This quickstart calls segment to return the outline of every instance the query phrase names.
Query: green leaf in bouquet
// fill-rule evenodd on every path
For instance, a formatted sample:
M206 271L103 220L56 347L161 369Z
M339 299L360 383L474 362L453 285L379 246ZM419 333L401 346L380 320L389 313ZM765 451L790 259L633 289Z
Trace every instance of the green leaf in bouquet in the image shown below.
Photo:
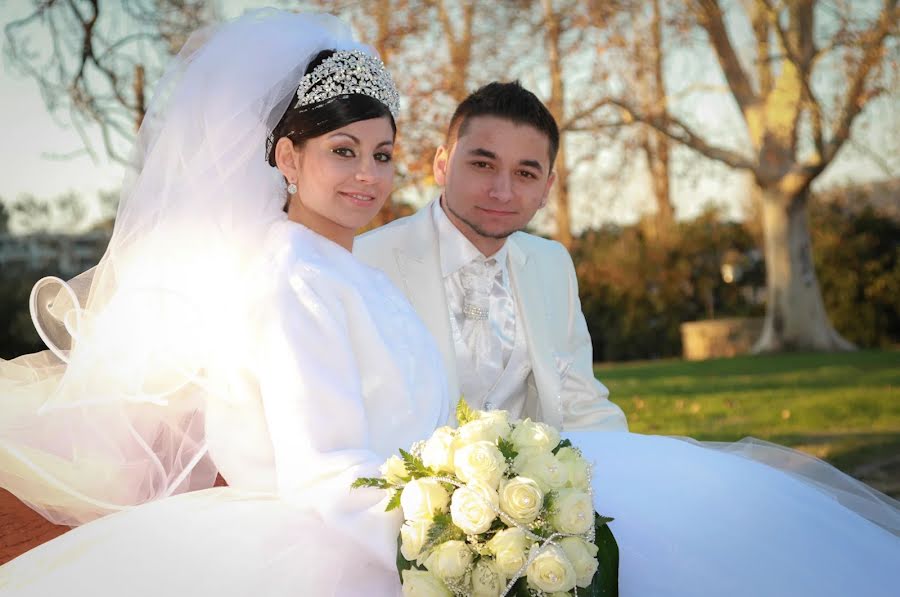
M511 591L508 595L511 597L533 597L534 594L528 585L527 580L524 576L521 577L515 582Z
M595 514L595 543L598 548L597 558L599 562L599 566L589 586L584 592L579 591L579 595L583 594L589 597L618 597L618 584L619 550L617 543L613 534L607 523L614 519Z
M513 443L509 440L505 439L501 437L498 440L497 446L499 450L504 457L508 462L512 462L518 454Z
M558 495L556 491L551 490L547 492L544 496L541 512L542 516L548 517L555 511L556 505L556 500Z
M396 509L396 508L400 507L401 490L395 489L392 493L391 497L387 504L385 508L385 512L389 512Z
M471 410L469 406L463 397L461 397L456 408L456 415L458 426L462 426L467 423L478 419L478 415L476 411Z
M615 520L614 518L610 517L603 516L595 513L595 525L605 525Z
M411 479L415 479L436 476L435 471L425 466L420 458L402 449L399 450L407 472Z
M481 535L484 537L484 541L487 541L500 531L501 531L506 529L510 527L503 521L502 517L499 516L493 520L488 530Z
M362 477L357 479L352 483L351 488L370 487L380 489L390 489L393 485L385 479L376 477L370 478Z
M563 448L568 447L572 447L572 442L568 439L564 439L551 451L555 456Z
M428 531L426 540L421 549L421 553L427 553L433 549L438 545L447 541L459 539L465 539L465 533L453 523L450 513L437 512L434 517Z

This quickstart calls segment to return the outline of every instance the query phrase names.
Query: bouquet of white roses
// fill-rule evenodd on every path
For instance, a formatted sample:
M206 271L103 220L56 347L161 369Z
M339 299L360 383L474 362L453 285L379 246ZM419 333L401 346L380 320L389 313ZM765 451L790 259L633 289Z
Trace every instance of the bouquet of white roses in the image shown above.
M389 459L381 468L382 478L358 478L353 487L375 487L391 491L387 511L401 506L405 520L398 539L399 551L397 559L405 596L459 596L498 597L503 595L554 596L617 596L618 547L607 525L612 519L594 513L591 489L591 466L568 440L561 440L557 429L531 420L510 421L506 411L473 411L461 400L457 410L458 428L439 427L429 439Z

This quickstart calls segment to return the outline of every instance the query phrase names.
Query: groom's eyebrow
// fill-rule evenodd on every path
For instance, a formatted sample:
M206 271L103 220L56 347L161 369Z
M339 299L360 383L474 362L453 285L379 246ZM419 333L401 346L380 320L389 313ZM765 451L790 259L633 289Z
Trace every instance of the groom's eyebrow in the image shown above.
M495 160L497 159L497 155L492 151L482 148L475 148L469 151L469 155L478 157L482 157ZM539 172L543 172L543 168L539 160L525 159L519 161L519 165L529 167L538 170Z
M496 154L493 152L483 148L475 148L469 151L470 156L483 157L496 160L497 158Z
M543 168L541 164L538 160L525 159L520 161L520 165L533 168L540 172L543 172Z

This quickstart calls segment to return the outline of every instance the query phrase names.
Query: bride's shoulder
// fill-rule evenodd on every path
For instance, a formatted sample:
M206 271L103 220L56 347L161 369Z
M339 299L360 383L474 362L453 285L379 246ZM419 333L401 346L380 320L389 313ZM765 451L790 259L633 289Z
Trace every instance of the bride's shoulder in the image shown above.
M332 263L335 259L335 245L302 225L285 220L273 224L268 233L265 244L265 249L262 253L262 260L268 262L272 273L286 273L286 271L329 271L334 269Z
M343 293L354 288L364 294L374 288L380 288L390 284L381 272L365 265L344 248L301 225L290 222L284 222L274 228L268 240L269 275L296 284L299 280L308 285L338 290Z

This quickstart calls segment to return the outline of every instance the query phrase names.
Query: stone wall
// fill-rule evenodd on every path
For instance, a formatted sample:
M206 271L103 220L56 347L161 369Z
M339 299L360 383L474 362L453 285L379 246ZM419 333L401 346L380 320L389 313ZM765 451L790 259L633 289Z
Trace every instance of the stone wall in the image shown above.
M687 360L701 360L728 357L749 353L762 332L763 318L735 318L688 322L680 325L683 349L683 357Z

